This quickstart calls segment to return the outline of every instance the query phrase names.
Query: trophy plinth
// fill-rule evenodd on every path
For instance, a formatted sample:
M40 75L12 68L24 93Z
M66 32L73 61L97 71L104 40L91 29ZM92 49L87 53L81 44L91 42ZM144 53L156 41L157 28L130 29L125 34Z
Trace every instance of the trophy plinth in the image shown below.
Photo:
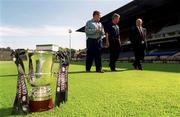
M48 85L44 85L32 86L32 89L30 93L29 100L29 106L32 112L37 112L49 110L49 109L53 108L52 94L50 84L46 84Z

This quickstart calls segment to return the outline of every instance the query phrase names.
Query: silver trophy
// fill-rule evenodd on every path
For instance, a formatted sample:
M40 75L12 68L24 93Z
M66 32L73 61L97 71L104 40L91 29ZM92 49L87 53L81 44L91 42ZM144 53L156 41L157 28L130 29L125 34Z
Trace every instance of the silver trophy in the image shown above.
M14 51L13 51L12 55L14 56L16 65L17 67L18 74L17 89L16 96L13 109L12 114L19 114L21 113L26 114L32 112L37 112L49 110L55 106L60 106L60 103L65 102L67 101L68 89L68 74L69 58L66 52L58 51L57 52L49 51L42 50L26 51L22 49L18 49ZM55 75L57 79L56 82L56 89L55 100L55 104L53 104L51 82L53 81L52 78L55 77ZM54 68L54 66L55 60L59 64L57 68ZM25 73L25 68L29 68L27 69ZM24 66L29 65L26 67Z

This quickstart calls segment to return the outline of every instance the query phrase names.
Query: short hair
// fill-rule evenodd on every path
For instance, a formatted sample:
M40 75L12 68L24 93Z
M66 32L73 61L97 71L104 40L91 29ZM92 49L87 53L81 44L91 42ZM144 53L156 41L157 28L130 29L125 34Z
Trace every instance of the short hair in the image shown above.
M137 17L136 22L138 21L142 22L144 21L140 18L138 18Z
M97 10L93 12L93 16L98 15L100 15L100 11L97 11Z
M112 20L113 19L117 17L120 18L120 15L116 13L115 12L112 16Z

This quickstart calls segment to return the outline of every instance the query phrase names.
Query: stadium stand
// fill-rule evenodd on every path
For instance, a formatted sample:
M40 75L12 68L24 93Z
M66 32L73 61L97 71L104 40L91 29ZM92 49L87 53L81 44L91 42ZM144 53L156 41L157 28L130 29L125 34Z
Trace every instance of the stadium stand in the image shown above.
M117 13L121 15L121 20L119 24L121 33L122 49L119 60L122 61L131 61L134 59L132 51L132 48L129 39L129 33L132 26L135 25L135 20L138 18L142 18L144 22L144 27L148 28L147 29L148 34L147 35L147 39L148 47L146 51L145 62L153 62L174 63L180 63L180 12L179 1L177 0L134 0L129 3L113 11L106 15L101 18L101 21L105 26L111 19L112 14ZM108 51L104 51L103 57L101 58L108 59ZM80 32L84 32L84 27L81 28L76 31Z

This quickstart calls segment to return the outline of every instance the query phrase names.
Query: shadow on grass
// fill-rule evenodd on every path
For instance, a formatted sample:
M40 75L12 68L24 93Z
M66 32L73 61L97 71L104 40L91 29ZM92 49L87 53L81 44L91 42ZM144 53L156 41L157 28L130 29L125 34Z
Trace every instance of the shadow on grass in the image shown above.
M11 111L12 113L12 107L8 107L10 108L1 108L0 111L0 117L3 117L12 116Z
M88 72L84 71L73 71L71 72L67 72L70 74L74 74L87 73L99 73L95 71ZM103 70L105 73L110 72L122 72L130 70L133 70L131 69L126 69L122 70L113 71L109 70Z
M180 73L180 64L174 64L158 63L142 63L142 64L144 71L156 71L165 72ZM133 69L132 63L124 62L117 62L117 68L128 69L124 71L130 70L134 70ZM76 62L77 61L73 62L70 64L79 65L85 66L85 61L78 61ZM108 61L104 61L103 63L103 67L108 67Z
M18 75L16 74L10 74L12 75L7 74L5 75L0 75L0 77L13 77Z

